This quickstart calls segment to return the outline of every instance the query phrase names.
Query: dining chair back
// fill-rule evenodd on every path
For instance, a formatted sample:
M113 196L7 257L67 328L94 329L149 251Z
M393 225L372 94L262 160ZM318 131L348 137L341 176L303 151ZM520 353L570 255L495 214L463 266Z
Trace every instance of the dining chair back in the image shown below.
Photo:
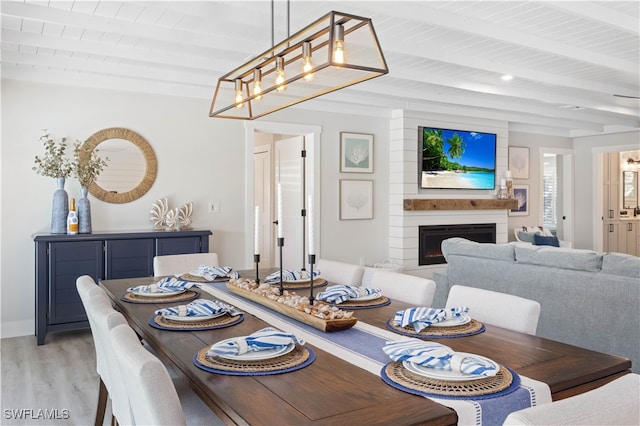
M458 285L453 285L450 290L445 307L462 306L467 306L471 317L479 321L504 328L535 335L540 313L540 306L538 302L513 295L476 288Z
M553 402L524 409L509 414L505 420L504 425L633 425L640 425L640 375L633 373L629 373L602 386L584 393Z
M432 280L416 276L375 268L371 278L370 286L374 288L380 288L384 296L400 301L426 307L431 307L436 289L436 283Z
M186 425L184 414L176 389L167 370L160 360L140 345L136 335L129 325L123 324L113 328L110 332L110 338L123 379L127 389L131 408L133 412L134 424L139 425L175 426Z
M318 271L320 271L320 276L326 280L331 284L336 285L343 285L360 286L362 282L362 278L364 273L364 269L362 266L326 259L319 259L317 266Z
M112 406L112 413L121 425L131 424L133 421L127 393L115 356L109 337L110 330L119 325L128 324L122 314L113 309L110 301L104 290L97 286L91 277L83 276L76 279L76 286L81 297L90 324L96 352L97 370L107 394L111 398ZM104 419L104 408L101 420L96 415L96 424L102 425L102 419ZM102 401L99 395L98 411L100 411ZM106 405L106 398L104 404Z
M217 253L192 253L188 254L154 256L153 262L154 276L163 276L183 274L195 270L197 270L200 265L205 265L215 267L219 266L219 261Z

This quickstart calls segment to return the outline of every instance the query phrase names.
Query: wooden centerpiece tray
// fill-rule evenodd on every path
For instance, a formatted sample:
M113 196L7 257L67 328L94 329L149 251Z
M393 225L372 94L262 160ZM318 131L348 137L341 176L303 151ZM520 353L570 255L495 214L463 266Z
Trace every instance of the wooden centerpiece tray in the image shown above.
M354 326L357 322L357 318L353 317L351 312L345 313L349 316L345 318L325 319L321 318L315 315L277 301L257 292L242 288L235 284L235 280L231 280L226 285L228 290L242 297L267 307L275 311L301 322L309 325L324 332L333 332L348 329ZM323 305L327 305L329 309L335 308L325 302L319 301L314 301L314 307L317 308ZM297 295L293 292L289 291L284 294L294 297Z

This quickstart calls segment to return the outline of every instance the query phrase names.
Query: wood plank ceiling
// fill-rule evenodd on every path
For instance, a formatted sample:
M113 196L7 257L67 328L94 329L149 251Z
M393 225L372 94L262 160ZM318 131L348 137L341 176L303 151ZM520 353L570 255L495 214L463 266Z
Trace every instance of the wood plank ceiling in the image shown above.
M287 1L274 2L274 24L272 28L270 1L51 1L3 1L0 5L1 24L1 69L3 78L210 99L218 78L265 50L286 37L288 23L291 34L332 10L371 17L389 67L388 75L294 106L306 110L355 112L387 117L394 108L443 113L509 121L511 129L564 136L576 136L624 131L640 128L640 1L322 1L290 0L287 15ZM514 76L510 82L500 79L505 73Z

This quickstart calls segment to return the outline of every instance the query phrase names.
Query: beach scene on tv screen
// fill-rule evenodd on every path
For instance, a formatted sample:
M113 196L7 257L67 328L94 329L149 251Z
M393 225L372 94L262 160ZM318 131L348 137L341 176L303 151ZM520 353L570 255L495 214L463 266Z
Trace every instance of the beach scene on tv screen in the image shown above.
M422 135L422 163L421 188L461 189L495 189L495 165L496 135L492 134L467 131L430 128L423 128Z

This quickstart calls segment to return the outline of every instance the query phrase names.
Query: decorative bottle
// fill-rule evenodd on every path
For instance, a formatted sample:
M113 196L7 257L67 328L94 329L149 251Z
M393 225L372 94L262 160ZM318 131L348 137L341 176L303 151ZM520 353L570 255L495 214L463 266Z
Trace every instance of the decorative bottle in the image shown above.
M70 198L70 205L69 212L67 218L67 234L73 235L78 233L79 222L78 217L76 213L75 202L75 198Z
M84 187L81 190L81 198L79 198L77 205L77 214L79 221L79 233L92 233L91 214L91 209L90 202L88 198L88 189Z
M506 183L506 179L502 178L501 181L499 190L498 195L498 199L503 199L503 200L508 198Z

